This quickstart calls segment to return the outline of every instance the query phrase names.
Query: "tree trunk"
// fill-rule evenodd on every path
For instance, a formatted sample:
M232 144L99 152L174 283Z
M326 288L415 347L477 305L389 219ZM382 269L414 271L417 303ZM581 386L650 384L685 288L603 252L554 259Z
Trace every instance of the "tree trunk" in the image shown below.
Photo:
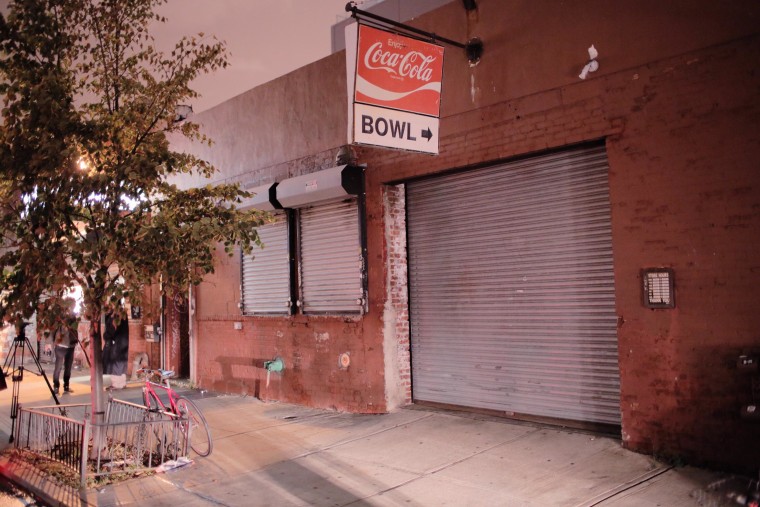
M99 450L103 447L102 443L103 438L102 425L105 421L105 393L103 387L102 339L100 322L101 318L101 312L96 310L91 313L90 338L90 353L92 361L90 374L91 400L92 411L91 416L93 444L91 448L91 458L95 458Z

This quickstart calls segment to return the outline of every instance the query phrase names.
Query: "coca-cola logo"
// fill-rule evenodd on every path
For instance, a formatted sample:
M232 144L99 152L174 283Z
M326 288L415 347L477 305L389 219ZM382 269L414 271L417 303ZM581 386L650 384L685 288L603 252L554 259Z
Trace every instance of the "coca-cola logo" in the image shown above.
M391 74L427 82L431 80L433 73L431 65L436 59L433 55L426 55L419 51L409 51L405 52L385 49L383 42L379 41L371 45L366 52L364 58L364 63L367 68L373 70L383 70ZM406 49L406 46L391 39L388 45L401 50Z
M356 74L354 85L354 96L356 102L434 116L439 115L444 53L442 46L363 25L359 25L357 45Z

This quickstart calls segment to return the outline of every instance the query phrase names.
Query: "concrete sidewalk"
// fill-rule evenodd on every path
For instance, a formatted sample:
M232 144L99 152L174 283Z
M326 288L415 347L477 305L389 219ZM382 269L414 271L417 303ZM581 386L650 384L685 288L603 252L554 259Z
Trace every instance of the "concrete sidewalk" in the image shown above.
M183 468L87 491L81 498L78 491L56 486L33 469L7 465L2 472L55 505L248 506L586 506L687 506L711 504L702 492L722 475L694 468L672 468L649 457L624 450L616 439L484 417L410 408L385 415L359 415L331 412L237 396L200 396L195 400L211 425L214 453ZM86 397L87 389L80 376L74 384L77 393L72 398ZM0 394L0 410L7 415L10 405L10 392ZM139 397L139 386L121 391L117 397L127 399Z

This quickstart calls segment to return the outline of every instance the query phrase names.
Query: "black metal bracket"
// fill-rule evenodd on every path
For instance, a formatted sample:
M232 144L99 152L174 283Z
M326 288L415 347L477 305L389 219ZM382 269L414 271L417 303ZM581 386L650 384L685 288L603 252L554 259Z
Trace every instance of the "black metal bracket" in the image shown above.
M471 39L465 43L461 43L438 35L434 33L429 32L368 12L357 8L355 1L351 1L346 4L345 11L351 12L351 16L359 22L363 18L368 19L388 25L402 30L410 34L422 36L434 43L437 41L460 48L464 49L471 66L476 65L479 61L483 52L483 42L477 37Z

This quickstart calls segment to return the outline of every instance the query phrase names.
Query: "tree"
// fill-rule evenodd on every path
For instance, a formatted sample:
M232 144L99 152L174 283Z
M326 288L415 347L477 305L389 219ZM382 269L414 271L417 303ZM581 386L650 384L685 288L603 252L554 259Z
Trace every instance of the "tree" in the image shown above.
M6 320L28 318L36 312L41 326L52 326L60 314L68 289L78 284L83 290L85 316L91 323L93 423L104 410L100 325L103 313L117 310L122 299L140 305L141 288L160 277L164 286L182 290L213 271L215 246L221 243L231 256L237 243L248 253L259 240L255 228L267 218L258 212L238 210L234 204L247 195L235 185L222 185L182 190L169 182L172 174L191 173L210 176L215 168L194 156L173 151L166 135L182 135L201 142L210 142L191 121L176 122L176 107L198 95L190 88L194 77L227 65L224 44L202 36L181 39L169 56L156 50L149 30L152 24L167 21L156 14L156 7L167 0L13 0L7 17L0 16L0 94L4 97L0 133L0 223L3 302L0 306L0 316Z

